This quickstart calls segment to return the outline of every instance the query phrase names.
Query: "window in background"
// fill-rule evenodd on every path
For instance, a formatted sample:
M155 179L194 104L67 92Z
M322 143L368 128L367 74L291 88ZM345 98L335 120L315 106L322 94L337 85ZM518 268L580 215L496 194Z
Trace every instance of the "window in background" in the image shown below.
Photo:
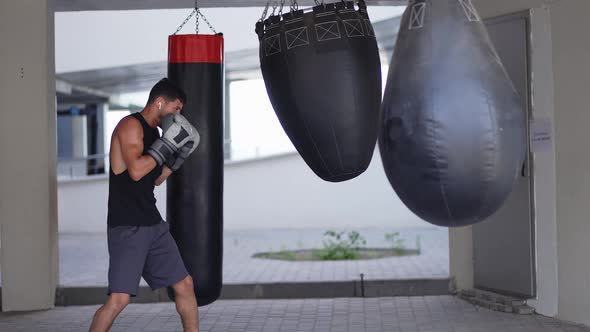
M106 114L105 129L104 138L105 162L104 160L106 166L105 169L108 175L108 170L110 167L110 157L109 159L111 141L112 135L117 125L120 121L122 119L126 116L130 114L130 110L109 110Z
M105 152L107 155L110 151L110 146L112 134L117 125L121 119L130 114L129 110L111 110L106 113L105 139Z
M279 122L270 102L264 83L262 79L230 82L230 127L232 160L239 160L255 158L296 151L294 147ZM382 92L384 92L389 66L383 64L381 68L382 76Z
M238 160L256 158L295 151L294 147L285 133L276 116L270 102L264 83L262 79L250 80L230 82L230 115L231 149L232 160Z
M118 100L120 104L125 105L129 105L130 107L141 108L145 107L149 97L149 90L145 91L126 93L120 94Z

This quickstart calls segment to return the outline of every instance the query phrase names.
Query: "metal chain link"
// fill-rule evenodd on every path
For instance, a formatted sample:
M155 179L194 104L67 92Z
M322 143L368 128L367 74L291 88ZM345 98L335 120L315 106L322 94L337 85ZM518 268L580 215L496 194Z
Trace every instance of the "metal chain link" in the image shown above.
M278 3L277 1L273 1L272 6L273 11L271 15L271 16L275 16L276 12L276 10L278 7Z
M196 27L195 25L195 32L198 36L199 32L199 13L198 0L195 0L194 10L196 11L195 18L196 22L195 20Z
M262 15L259 21L259 22L263 22L266 17L268 13L268 11L270 4L270 0L269 0L266 5Z
M208 21L204 14L199 10L201 9L197 9L198 14L203 18L203 21L207 24L211 31L215 34L217 34L217 31L213 28L212 24Z
M298 5L297 0L292 0L291 5L291 12L299 10L298 9Z
M179 26L174 34L175 35L181 30L192 17L194 14L196 20L195 33L199 35L199 16L201 16L205 22L214 34L217 34L216 30L215 30L211 24L200 10L198 6L198 0L195 0L195 7L193 10L180 26Z
M285 5L286 0L281 0L280 7L280 9L278 15L282 15L283 11L284 3Z
M199 16L200 12L198 8L199 7L195 7L196 13L195 17L196 21L196 24L195 31L198 36L199 33Z
M194 15L198 12L197 11L195 8L190 14L184 21L177 29L175 33L174 31L174 35L176 35L184 26L192 17Z

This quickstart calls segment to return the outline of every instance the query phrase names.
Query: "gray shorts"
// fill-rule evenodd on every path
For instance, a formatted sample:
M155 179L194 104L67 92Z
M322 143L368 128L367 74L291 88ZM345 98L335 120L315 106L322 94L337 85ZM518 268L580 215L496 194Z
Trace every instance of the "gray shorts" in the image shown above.
M142 276L152 290L170 286L179 281L183 280L188 274L175 242L169 231L169 224L163 220L160 224L149 226L124 226L108 227L107 233L109 257L108 286L108 294L115 293L126 293L136 297L140 281Z

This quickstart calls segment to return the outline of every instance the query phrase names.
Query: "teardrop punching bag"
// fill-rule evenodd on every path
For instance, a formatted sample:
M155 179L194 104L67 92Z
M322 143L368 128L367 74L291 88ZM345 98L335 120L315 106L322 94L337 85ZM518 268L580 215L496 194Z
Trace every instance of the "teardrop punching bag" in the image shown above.
M223 66L224 50L223 35L174 35L169 37L168 78L184 90L187 95L187 101L181 112L198 131L201 138L200 144L179 170L167 180L167 217L170 224L170 231L177 244L186 267L194 282L195 292L199 306L210 304L220 296L222 284L223 221L222 217L223 183L223 130L224 70ZM168 287L169 298L174 299L174 291Z
M384 168L392 187L405 205L419 217L433 224L443 226L464 226L482 221L499 209L511 191L525 156L525 120L519 97L492 44L485 28L470 0L412 0L404 13L389 71L383 105L382 129L378 140Z
M313 11L305 13L301 10L294 10L281 16L272 16L256 24L256 32L259 36L261 69L270 101L283 128L297 150L309 167L323 180L334 182L344 181L356 177L366 170L370 162L375 148L379 126L381 94L381 74L379 54L376 39L366 11L365 2L361 0L357 12L352 1L345 1L313 7Z

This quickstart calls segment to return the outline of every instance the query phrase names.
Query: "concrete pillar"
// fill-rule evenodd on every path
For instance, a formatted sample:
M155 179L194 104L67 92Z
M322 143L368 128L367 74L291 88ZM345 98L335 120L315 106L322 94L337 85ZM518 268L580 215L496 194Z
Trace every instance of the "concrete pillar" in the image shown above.
M230 89L231 81L226 73L225 78L224 103L224 159L228 160L231 159L231 147L232 149L231 140L231 127L230 125L231 121L230 94L231 90Z
M56 150L56 113L54 47L54 0L20 0L16 1L0 1L0 95L0 154L2 158L0 165L0 217L1 247L0 262L2 270L2 311L21 311L53 308L58 275L57 210Z
M73 148L73 159L70 164L70 174L74 177L84 177L88 175L88 161L84 158L88 158L88 119L87 115L77 115L71 117L72 123L72 136L71 136Z
M108 132L109 128L108 121L108 113L110 109L108 104L104 103L99 105L99 110L101 110L102 116L101 114L102 120L102 138L103 142L102 147L102 152L100 152L106 156L102 159L105 169L105 173L108 174L110 166L110 160L109 156L110 152L111 132Z
M106 148L105 150L106 135L105 130L106 132L106 120L108 109L109 109L108 104L104 103L99 103L97 106L97 150L96 154L105 154Z
M471 225L466 227L456 228L449 228L449 260L450 276L455 277L456 286L457 290L472 289L474 282L473 257L472 228Z
M72 123L72 136L73 154L73 158L84 158L88 156L88 142L87 119L87 115L80 115L71 117Z

